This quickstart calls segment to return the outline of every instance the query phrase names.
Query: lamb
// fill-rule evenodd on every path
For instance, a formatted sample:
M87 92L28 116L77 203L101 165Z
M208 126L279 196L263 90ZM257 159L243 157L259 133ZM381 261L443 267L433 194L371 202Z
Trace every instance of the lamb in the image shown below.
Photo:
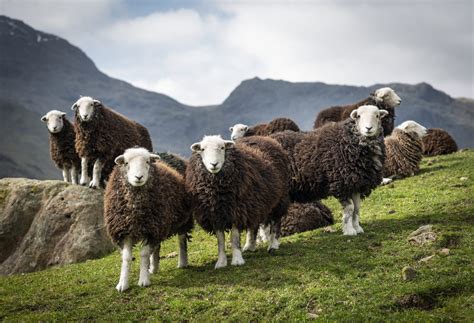
M427 135L422 139L423 155L426 156L434 156L453 153L457 151L458 147L455 141L451 135L443 129L436 128L432 128L427 130Z
M369 196L372 190L378 186L382 179L383 166L385 159L385 152L381 122L383 117L388 116L388 111L370 105L359 107L350 114L350 118L344 121L327 124L309 133L292 134L286 133L277 134L270 136L282 144L289 153L291 174L290 191L292 200L300 202L308 202L332 196L336 197L343 206L343 235L354 235L364 232L359 223L359 213L362 198Z
M240 233L243 229L247 229L247 240L243 250L254 251L256 246L256 233L260 224L270 224L271 228L268 251L271 253L278 248L277 239L277 232L281 217L286 213L288 204L288 191L287 156L278 143L272 139L263 137L255 137L253 143L248 144L224 140L219 136L205 136L201 142L194 143L191 147L193 152L186 171L186 187L191 196L193 214L196 221L205 231L216 234L218 243L218 259L215 269L227 266L227 259L225 253L224 231L231 230L232 252L232 265L241 265L245 264L240 247Z
M116 165L107 183L104 200L104 221L111 240L121 248L122 262L120 279L116 289L121 292L129 288L129 269L132 258L132 248L136 243L143 242L140 254L140 276L138 285L142 287L150 285L150 274L158 270L159 262L160 243L178 233L179 247L178 268L187 267L187 243L188 235L194 225L190 210L189 198L185 190L184 179L177 171L159 160L159 156L148 152L146 148L130 148L115 159Z
M323 204L317 201L316 202L302 203L291 203L288 209L288 213L282 218L281 225L281 236L287 236L307 231L334 224L334 219L331 210Z
M71 107L75 112L75 128L76 134L75 147L81 159L81 174L80 185L88 185L92 188L99 188L101 183L101 178L106 180L112 171L114 164L114 158L121 154L127 149L136 146L140 146L152 151L152 145L149 133L145 127L106 107L99 101L90 97L82 97ZM89 183L88 166L88 162L93 162L93 174L92 179Z
M237 124L229 128L229 130L231 133L231 139L235 140L242 137L253 136L266 136L283 131L288 130L299 132L300 130L298 126L295 122L288 118L277 118L266 124L258 124L254 126L250 127L246 125L242 124Z
M334 106L320 111L314 123L314 130L329 122L338 122L347 119L354 110L363 105L375 105L381 109L385 109L389 113L387 117L384 118L382 124L384 131L384 136L390 135L394 128L395 112L395 107L401 104L401 99L394 90L388 87L384 87L377 90L367 98L357 103L343 106Z
M414 121L406 121L394 129L391 135L385 138L384 141L386 149L386 157L384 165L384 177L401 178L415 175L419 170L420 163L422 159L422 139L426 134L426 128Z
M45 123L49 132L49 138L50 154L52 159L56 166L62 170L63 180L66 182L70 182L77 185L78 171L80 168L80 159L74 147L75 141L75 134L74 127L66 117L66 113L56 110L51 110L46 115L42 116L41 121Z

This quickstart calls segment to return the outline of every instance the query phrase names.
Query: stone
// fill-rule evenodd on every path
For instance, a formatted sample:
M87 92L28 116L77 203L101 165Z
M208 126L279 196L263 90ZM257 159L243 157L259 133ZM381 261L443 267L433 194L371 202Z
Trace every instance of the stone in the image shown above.
M419 260L420 263L426 263L430 261L431 259L435 257L435 255L431 255L426 257L425 257Z
M402 277L404 281L411 281L415 279L417 275L417 271L413 268L409 266L405 266L402 270Z
M74 263L101 257L111 252L115 249L108 236L104 227L103 216L103 190L95 190L81 186L53 180L42 181L20 178L5 178L0 180L0 251L0 274L9 274L38 271L50 266Z
M426 243L432 242L436 240L437 239L437 235L433 230L433 226L431 225L425 225L420 227L409 235L408 237L408 241L413 244L419 245L423 245Z
M442 255L446 256L450 254L450 249L448 248L441 248L443 249L439 250L439 253Z

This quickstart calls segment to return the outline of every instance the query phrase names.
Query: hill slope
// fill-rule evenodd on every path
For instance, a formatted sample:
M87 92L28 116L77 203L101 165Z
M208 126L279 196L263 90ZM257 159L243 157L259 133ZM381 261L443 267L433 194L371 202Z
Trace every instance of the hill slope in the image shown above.
M125 82L112 78L101 72L84 52L63 39L34 29L18 20L0 16L0 97L39 115L53 109L65 110L72 118L71 104L81 95L92 95L122 113L142 123L149 129L156 150L176 152L186 156L190 153L189 146L206 134L221 134L228 137L228 127L238 122L250 124L268 121L275 117L286 116L293 118L303 129L310 129L317 113L323 108L333 105L354 102L366 97L373 90L386 84L379 84L368 87L345 86L320 83L295 83L255 78L242 82L221 105L201 107L192 107L184 105L165 95L139 89ZM397 122L414 119L429 127L443 127L454 135L460 147L474 147L474 102L470 100L460 100L454 99L424 83L412 85L394 83L390 85L399 92L404 101L397 112ZM43 124L38 121L25 130L43 137L36 143L24 144L17 148L23 152L6 156L11 167L22 169L22 157L32 158L34 152L41 149L44 156L49 148L43 144L47 134ZM38 171L33 173L22 172L22 176L44 179L55 169L50 159L41 159L36 164ZM0 120L10 113L0 105ZM7 163L1 158L0 167ZM0 144L0 152L4 147L3 140ZM14 138L4 132L10 138Z
M99 260L28 274L0 278L0 320L145 320L239 320L299 320L318 317L325 321L387 321L422 321L445 320L468 321L472 319L474 287L474 200L474 151L470 150L434 159L429 164L425 159L419 175L377 189L362 205L362 223L367 233L353 237L342 236L340 222L336 224L337 232L329 234L322 229L284 238L276 256L269 256L262 246L255 253L245 254L246 264L240 268L231 266L220 270L213 270L217 252L216 239L200 230L195 231L189 247L190 268L182 270L175 268L177 261L170 253L177 248L176 237L162 245L162 255L171 255L161 261L161 271L152 278L152 285L144 290L136 285L139 262L137 249L132 267L130 290L120 295L114 288L118 279L120 268L120 257L118 252ZM411 245L406 237L419 226L431 223L439 237L435 242L421 246ZM401 279L401 269L409 264L419 272L414 281L406 282ZM336 216L341 212L335 201L331 199L326 201ZM440 248L450 248L449 255L441 255ZM421 261L425 257L432 255L432 259Z

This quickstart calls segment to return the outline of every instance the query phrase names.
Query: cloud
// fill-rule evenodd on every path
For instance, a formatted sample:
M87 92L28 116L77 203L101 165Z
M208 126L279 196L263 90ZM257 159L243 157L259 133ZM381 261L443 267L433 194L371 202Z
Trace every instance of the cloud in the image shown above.
M134 2L105 0L71 2L67 1L25 2L1 0L1 12L23 19L37 28L63 36L83 49L96 62L97 66L111 76L123 79L141 87L167 94L185 103L195 105L221 103L242 80L256 76L294 81L319 81L331 83L361 85L395 81L413 83L425 81L455 96L473 96L473 5L471 1L416 1L301 1L283 2L265 1L251 2L219 1L191 2L167 8L156 8L146 13L134 14L132 5L141 5Z

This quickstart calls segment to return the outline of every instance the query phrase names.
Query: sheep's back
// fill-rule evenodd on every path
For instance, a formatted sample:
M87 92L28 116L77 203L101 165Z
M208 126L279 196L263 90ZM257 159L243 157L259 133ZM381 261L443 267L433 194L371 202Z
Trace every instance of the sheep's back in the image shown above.
M384 165L384 177L395 176L399 176L404 177L413 175L418 172L420 163L422 159L422 143L417 134L413 132L408 133L399 129L395 129L391 135L385 138L386 157Z
M437 128L428 129L427 134L423 137L422 141L423 151L423 155L428 156L434 156L438 155L449 154L457 151L458 147L455 141L451 135L443 129Z

